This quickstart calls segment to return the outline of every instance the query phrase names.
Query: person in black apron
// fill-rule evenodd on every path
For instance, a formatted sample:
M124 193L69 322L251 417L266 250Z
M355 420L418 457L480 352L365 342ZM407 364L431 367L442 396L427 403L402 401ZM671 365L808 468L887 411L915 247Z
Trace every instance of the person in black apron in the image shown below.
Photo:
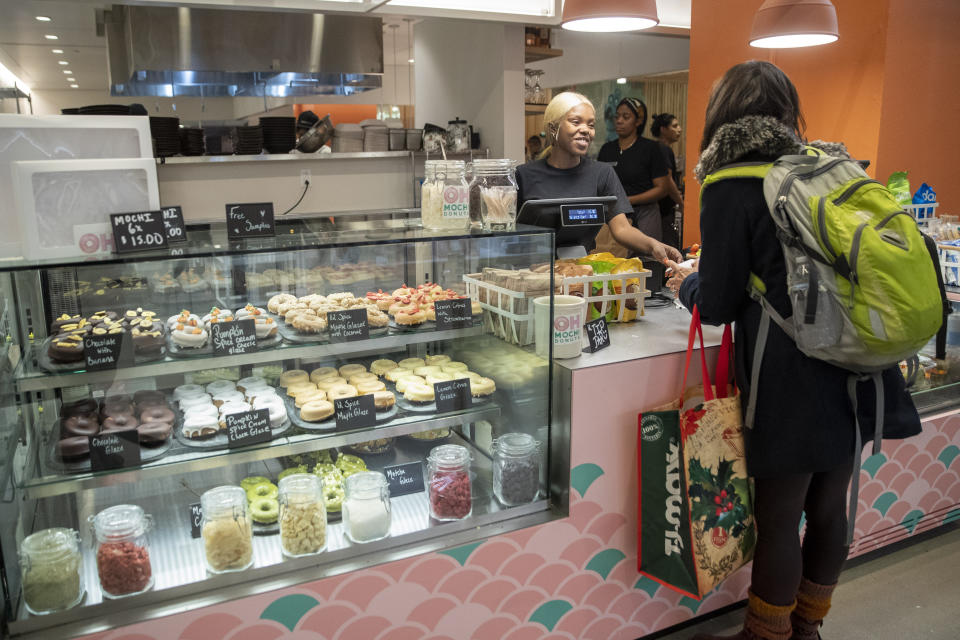
M544 125L548 144L539 159L517 167L518 205L528 200L607 196L617 196L616 206L607 208L605 220L614 239L629 249L651 255L658 260L668 259L681 260L679 251L642 232L632 225L628 215L633 215L633 208L616 174L610 165L592 160L586 155L595 135L595 111L591 102L584 96L570 92L563 92L554 97L546 108ZM589 252L593 250L597 231L595 227L583 227L582 246Z
M663 113L652 116L651 135L659 141L659 146L668 170L668 183L667 195L659 200L659 204L663 237L661 239L671 246L680 247L680 240L679 235L673 227L675 219L675 205L683 208L683 198L680 186L680 174L677 168L676 158L671 145L679 141L682 130L679 120L673 114Z

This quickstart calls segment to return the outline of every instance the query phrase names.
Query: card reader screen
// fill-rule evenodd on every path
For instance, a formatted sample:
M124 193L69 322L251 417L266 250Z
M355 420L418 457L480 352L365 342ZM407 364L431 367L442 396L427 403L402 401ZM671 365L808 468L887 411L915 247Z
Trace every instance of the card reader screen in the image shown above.
M599 225L603 224L603 205L597 204L591 204L587 205L561 205L562 222L564 226L585 225Z

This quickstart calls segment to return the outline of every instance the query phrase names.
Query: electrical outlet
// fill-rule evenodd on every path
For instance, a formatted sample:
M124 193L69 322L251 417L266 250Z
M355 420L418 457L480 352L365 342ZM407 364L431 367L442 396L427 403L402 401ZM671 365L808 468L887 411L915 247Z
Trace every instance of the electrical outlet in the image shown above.
M305 185L309 181L311 180L311 173L309 169L302 169L300 175L301 186Z

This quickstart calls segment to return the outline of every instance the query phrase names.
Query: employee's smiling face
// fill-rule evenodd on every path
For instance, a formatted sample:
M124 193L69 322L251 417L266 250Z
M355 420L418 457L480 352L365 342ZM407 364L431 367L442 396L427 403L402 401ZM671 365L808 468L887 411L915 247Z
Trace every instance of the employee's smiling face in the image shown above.
M580 104L569 110L559 124L556 139L556 144L565 151L575 156L585 156L595 136L595 113L593 108L586 104Z

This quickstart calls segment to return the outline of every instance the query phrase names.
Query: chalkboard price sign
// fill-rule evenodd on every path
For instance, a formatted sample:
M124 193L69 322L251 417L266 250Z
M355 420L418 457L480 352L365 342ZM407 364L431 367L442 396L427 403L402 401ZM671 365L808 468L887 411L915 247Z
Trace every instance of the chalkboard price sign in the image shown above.
M127 430L104 433L89 436L90 458L91 468L94 472L127 467L139 465L141 461L139 439L136 429Z
M471 388L469 379L454 379L456 380L443 381L434 383L434 389L435 399L438 411L443 412L463 410L471 407L472 403Z
M148 212L114 214L110 215L114 241L114 253L124 253L167 248L168 242L163 217L161 211L146 211Z
M210 334L213 347L214 355L234 355L243 354L254 350L256 346L256 332L255 321L252 317L228 322L219 322L210 324Z
M194 503L189 505L189 518L191 529L191 538L196 539L200 538L201 534L203 514L201 503Z
M341 398L334 401L337 430L349 430L374 426L376 422L376 409L373 395L368 394L349 398Z
M610 346L610 337L607 323L605 318L601 317L597 319L584 324L590 345L583 350L591 353L595 352Z
M166 235L169 243L178 243L187 241L185 225L181 206L166 207L161 209Z
M346 342L369 339L369 327L367 317L367 312L365 308L359 308L340 311L328 312L327 317L330 342Z
M89 371L123 368L129 367L133 365L132 339L124 332L119 333L91 334L84 336L84 348L85 368Z
M421 460L409 463L384 467L383 472L388 482L391 498L425 491L423 469Z
M228 239L240 239L250 237L275 236L275 228L273 203L250 203L246 204L226 204L226 217Z
M436 328L440 330L468 328L472 326L472 305L470 298L460 298L462 299L440 300L435 301L434 305L436 317Z
M229 448L235 448L260 443L269 442L272 438L269 419L269 412L266 408L242 413L228 414L225 418L226 422Z

